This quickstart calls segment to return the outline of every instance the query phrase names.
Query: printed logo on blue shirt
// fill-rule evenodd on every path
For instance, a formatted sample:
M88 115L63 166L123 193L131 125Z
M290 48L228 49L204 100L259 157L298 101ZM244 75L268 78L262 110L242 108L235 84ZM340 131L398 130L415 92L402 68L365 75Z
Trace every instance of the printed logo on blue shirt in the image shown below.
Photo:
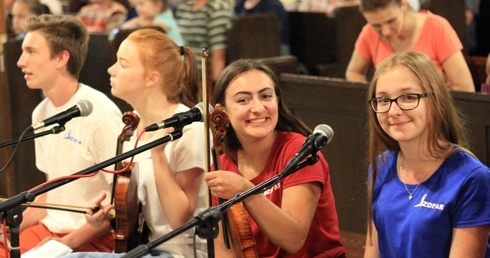
M66 137L62 138L68 140L77 144L81 145L81 141L77 139L73 136L71 135L72 131L70 130L69 130Z
M424 194L419 204L418 204L413 207L422 207L432 209L443 210L444 208L444 204L439 204L426 201L425 200L427 196L427 194Z

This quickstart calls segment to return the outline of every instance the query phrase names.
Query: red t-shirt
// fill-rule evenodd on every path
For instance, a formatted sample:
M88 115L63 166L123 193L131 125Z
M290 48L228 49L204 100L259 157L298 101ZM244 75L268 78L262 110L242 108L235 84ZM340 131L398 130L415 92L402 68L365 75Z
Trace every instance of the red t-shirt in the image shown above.
M303 247L298 253L290 254L275 245L267 239L258 226L250 216L248 217L250 224L260 257L345 257L345 251L341 243L334 197L331 189L328 165L321 152L318 152L319 160L314 164L303 168L291 174L263 193L272 202L280 207L282 202L282 194L283 190L289 187L307 183L316 182L321 184L322 190L316 211L310 227L310 231L306 241ZM280 173L293 156L301 149L306 137L297 133L287 132L279 132L273 146L266 165L263 171L255 178L250 181L257 185ZM237 165L223 154L220 158L221 170L228 170L234 172L239 173ZM216 198L213 198L213 205L217 204Z

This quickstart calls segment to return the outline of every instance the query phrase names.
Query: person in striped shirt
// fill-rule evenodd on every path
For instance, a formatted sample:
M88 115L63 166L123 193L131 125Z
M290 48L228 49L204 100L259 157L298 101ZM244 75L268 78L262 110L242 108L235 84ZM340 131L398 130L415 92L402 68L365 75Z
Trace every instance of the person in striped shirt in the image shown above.
M201 71L201 52L204 47L210 56L211 80L216 81L226 65L226 51L227 31L231 28L233 12L228 2L223 0L195 0L179 4L176 11L176 19L186 45L192 48L196 55L197 59L198 70Z

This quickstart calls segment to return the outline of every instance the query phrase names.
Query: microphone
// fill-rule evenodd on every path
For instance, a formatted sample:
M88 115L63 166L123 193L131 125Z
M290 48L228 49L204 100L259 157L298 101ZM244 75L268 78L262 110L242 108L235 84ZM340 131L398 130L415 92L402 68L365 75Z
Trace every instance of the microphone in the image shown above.
M72 118L82 116L82 117L90 115L93 109L92 103L87 100L80 100L77 104L67 110L57 114L51 117L44 120L44 121L33 124L27 129L34 130L54 124L64 125L64 124L72 119Z
M202 122L204 118L203 115L203 107L204 105L202 101L193 108L189 110L184 112L178 113L169 118L156 123L154 123L144 128L146 132L171 127L179 127L179 128L192 123L193 122ZM208 109L211 113L215 110L210 104Z
M305 141L302 146L302 147L288 163L283 170L283 173L289 174L295 171L299 163L307 157L307 156L315 154L316 152L332 141L334 134L333 129L329 125L321 124L316 126L313 132Z

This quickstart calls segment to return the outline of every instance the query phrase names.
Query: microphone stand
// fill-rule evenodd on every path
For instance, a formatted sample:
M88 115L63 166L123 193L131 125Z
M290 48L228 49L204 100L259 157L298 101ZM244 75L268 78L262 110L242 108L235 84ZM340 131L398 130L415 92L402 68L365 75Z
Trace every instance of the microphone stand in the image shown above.
M20 258L19 237L19 227L22 221L22 211L20 207L23 203L34 201L35 197L46 192L78 179L79 178L71 178L53 182L43 187L36 189L31 192L27 191L22 192L0 203L0 215L3 211L3 216L7 217L7 223L10 229L11 237L11 258ZM161 138L147 144L141 146L95 165L71 175L84 175L92 173L133 156L147 150L157 146L161 144L175 140L182 136L182 128L175 128L175 131Z
M223 215L232 205L237 203L252 195L258 194L263 192L274 185L279 181L285 177L308 165L312 165L318 161L318 156L314 154L290 169L284 170L280 173L257 185L243 192L237 194L231 199L224 202L217 206L213 206L195 216L193 219L171 232L153 241L138 246L123 256L123 258L135 258L143 256L149 253L153 249L161 244L186 231L193 227L197 227L196 229L197 233L200 238L213 239L217 237L218 233L218 222L222 219Z
M45 135L52 134L57 134L65 130L65 127L63 126L56 126L48 130L44 131L39 133L27 136L21 138L21 142L40 137ZM19 141L19 139L15 139L8 142L2 143L0 143L0 148L1 148L15 144Z

